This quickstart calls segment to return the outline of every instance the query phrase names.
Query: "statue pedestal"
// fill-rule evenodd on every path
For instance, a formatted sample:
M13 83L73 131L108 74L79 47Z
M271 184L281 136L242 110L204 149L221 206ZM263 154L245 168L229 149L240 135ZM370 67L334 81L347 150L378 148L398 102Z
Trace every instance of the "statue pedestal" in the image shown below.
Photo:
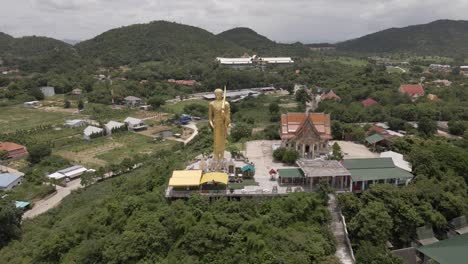
M208 162L209 166L208 167L210 171L213 171L224 172L227 170L226 165L226 159L220 160L209 159Z

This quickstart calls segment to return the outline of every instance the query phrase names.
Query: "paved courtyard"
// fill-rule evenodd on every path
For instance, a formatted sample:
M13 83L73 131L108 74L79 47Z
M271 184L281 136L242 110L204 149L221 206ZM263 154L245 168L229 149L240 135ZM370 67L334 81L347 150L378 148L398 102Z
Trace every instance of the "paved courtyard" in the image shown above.
M246 143L246 151L245 155L249 160L249 161L254 163L256 171L255 174L255 180L260 185L255 188L271 191L273 188L273 186L277 186L279 194L286 192L286 187L280 187L277 181L271 181L270 178L269 172L272 168L276 170L284 168L294 168L291 166L285 166L284 164L273 161L272 152L273 154L272 147L273 144L278 144L281 142L278 140L259 140L255 141L250 141Z
M344 154L344 159L348 159L367 158L378 158L380 154L371 152L365 145L359 144L353 142L347 141L330 141L330 147L331 145L332 147L335 142L340 146L342 151Z

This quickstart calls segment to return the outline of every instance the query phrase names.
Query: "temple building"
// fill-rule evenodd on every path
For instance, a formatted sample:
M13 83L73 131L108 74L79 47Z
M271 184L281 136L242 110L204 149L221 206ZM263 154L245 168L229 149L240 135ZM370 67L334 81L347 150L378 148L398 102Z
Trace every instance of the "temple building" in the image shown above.
M330 115L323 113L288 113L281 116L281 139L282 141L281 146L287 148L297 150L302 158L313 159L322 155L329 154L329 148L328 141L332 138L331 134L330 119Z

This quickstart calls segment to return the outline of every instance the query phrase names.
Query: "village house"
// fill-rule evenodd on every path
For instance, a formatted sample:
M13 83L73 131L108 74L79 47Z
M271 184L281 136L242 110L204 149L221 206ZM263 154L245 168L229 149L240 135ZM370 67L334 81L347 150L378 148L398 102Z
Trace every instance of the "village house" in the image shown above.
M50 86L44 86L39 88L45 97L50 97L55 96L55 88Z
M107 135L111 135L113 131L119 130L121 129L125 129L125 123L122 123L114 121L110 120L112 121L110 121L104 125L106 132Z
M197 84L198 83L194 80L182 80L168 79L169 84L170 83L174 83L179 85L188 86L193 86Z
M21 183L23 179L23 177L24 176L15 174L7 173L0 173L0 191L3 191L10 190Z
M21 145L11 142L0 142L0 151L6 151L7 153L7 157L10 158L17 158L25 155L29 152L27 152L27 148L25 146Z
M105 131L101 128L93 126L89 126L85 128L83 132L84 136L84 139L89 140L90 140L95 137L103 136L104 132Z
M468 75L468 66L460 66L460 74L463 75Z
M129 107L137 107L143 104L143 100L137 97L133 96L128 96L124 98L125 105Z
M153 107L150 105L141 105L139 108L139 110L145 111L149 111L153 110Z
M432 83L437 85L440 86L438 85L443 85L449 87L447 86L451 86L452 82L448 80L444 79L443 80L440 79L432 81Z
M322 93L322 95L320 97L321 100L333 100L340 101L341 99L341 97L336 94L335 94L333 90L331 90L327 93Z
M143 130L147 128L147 125L143 122L145 121L135 118L131 117L127 117L124 121L124 122L127 126L128 130L134 131Z
M81 127L86 125L86 121L81 119L75 119L71 120L67 120L64 122L64 126L70 127L72 128Z
M81 176L84 172L91 171L80 165L76 165L74 166L60 170L51 174L46 176L50 179L61 180L69 181L76 178Z
M368 107L378 104L378 102L371 98L368 98L362 101L361 102L363 106L367 108Z
M434 64L430 64L429 66L429 70L435 72L449 72L451 71L451 67L450 65Z
M399 89L400 93L406 94L408 95L414 100L420 97L425 95L425 91L422 85L423 84L402 84Z
M281 115L281 129L280 133L281 139L281 146L289 149L293 149L298 151L301 157L313 159L320 156L329 154L328 140L332 139L330 124L330 115L323 113L288 113Z
M24 102L23 105L25 108L36 108L41 106L39 105L41 105L39 101L27 101L29 102Z

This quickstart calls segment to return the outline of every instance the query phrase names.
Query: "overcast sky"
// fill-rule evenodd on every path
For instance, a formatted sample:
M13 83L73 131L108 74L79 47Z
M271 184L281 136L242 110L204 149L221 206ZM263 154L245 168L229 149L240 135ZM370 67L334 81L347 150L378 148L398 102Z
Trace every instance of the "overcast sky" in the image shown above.
M438 19L457 19L468 20L468 0L321 0L199 0L0 0L0 31L14 36L39 35L62 39L86 40L112 28L138 23L145 23L155 20L166 20L201 27L216 34L234 27L249 27L261 34L279 42L291 42L300 41L305 43L322 42L334 42L357 37L387 28L426 23Z

